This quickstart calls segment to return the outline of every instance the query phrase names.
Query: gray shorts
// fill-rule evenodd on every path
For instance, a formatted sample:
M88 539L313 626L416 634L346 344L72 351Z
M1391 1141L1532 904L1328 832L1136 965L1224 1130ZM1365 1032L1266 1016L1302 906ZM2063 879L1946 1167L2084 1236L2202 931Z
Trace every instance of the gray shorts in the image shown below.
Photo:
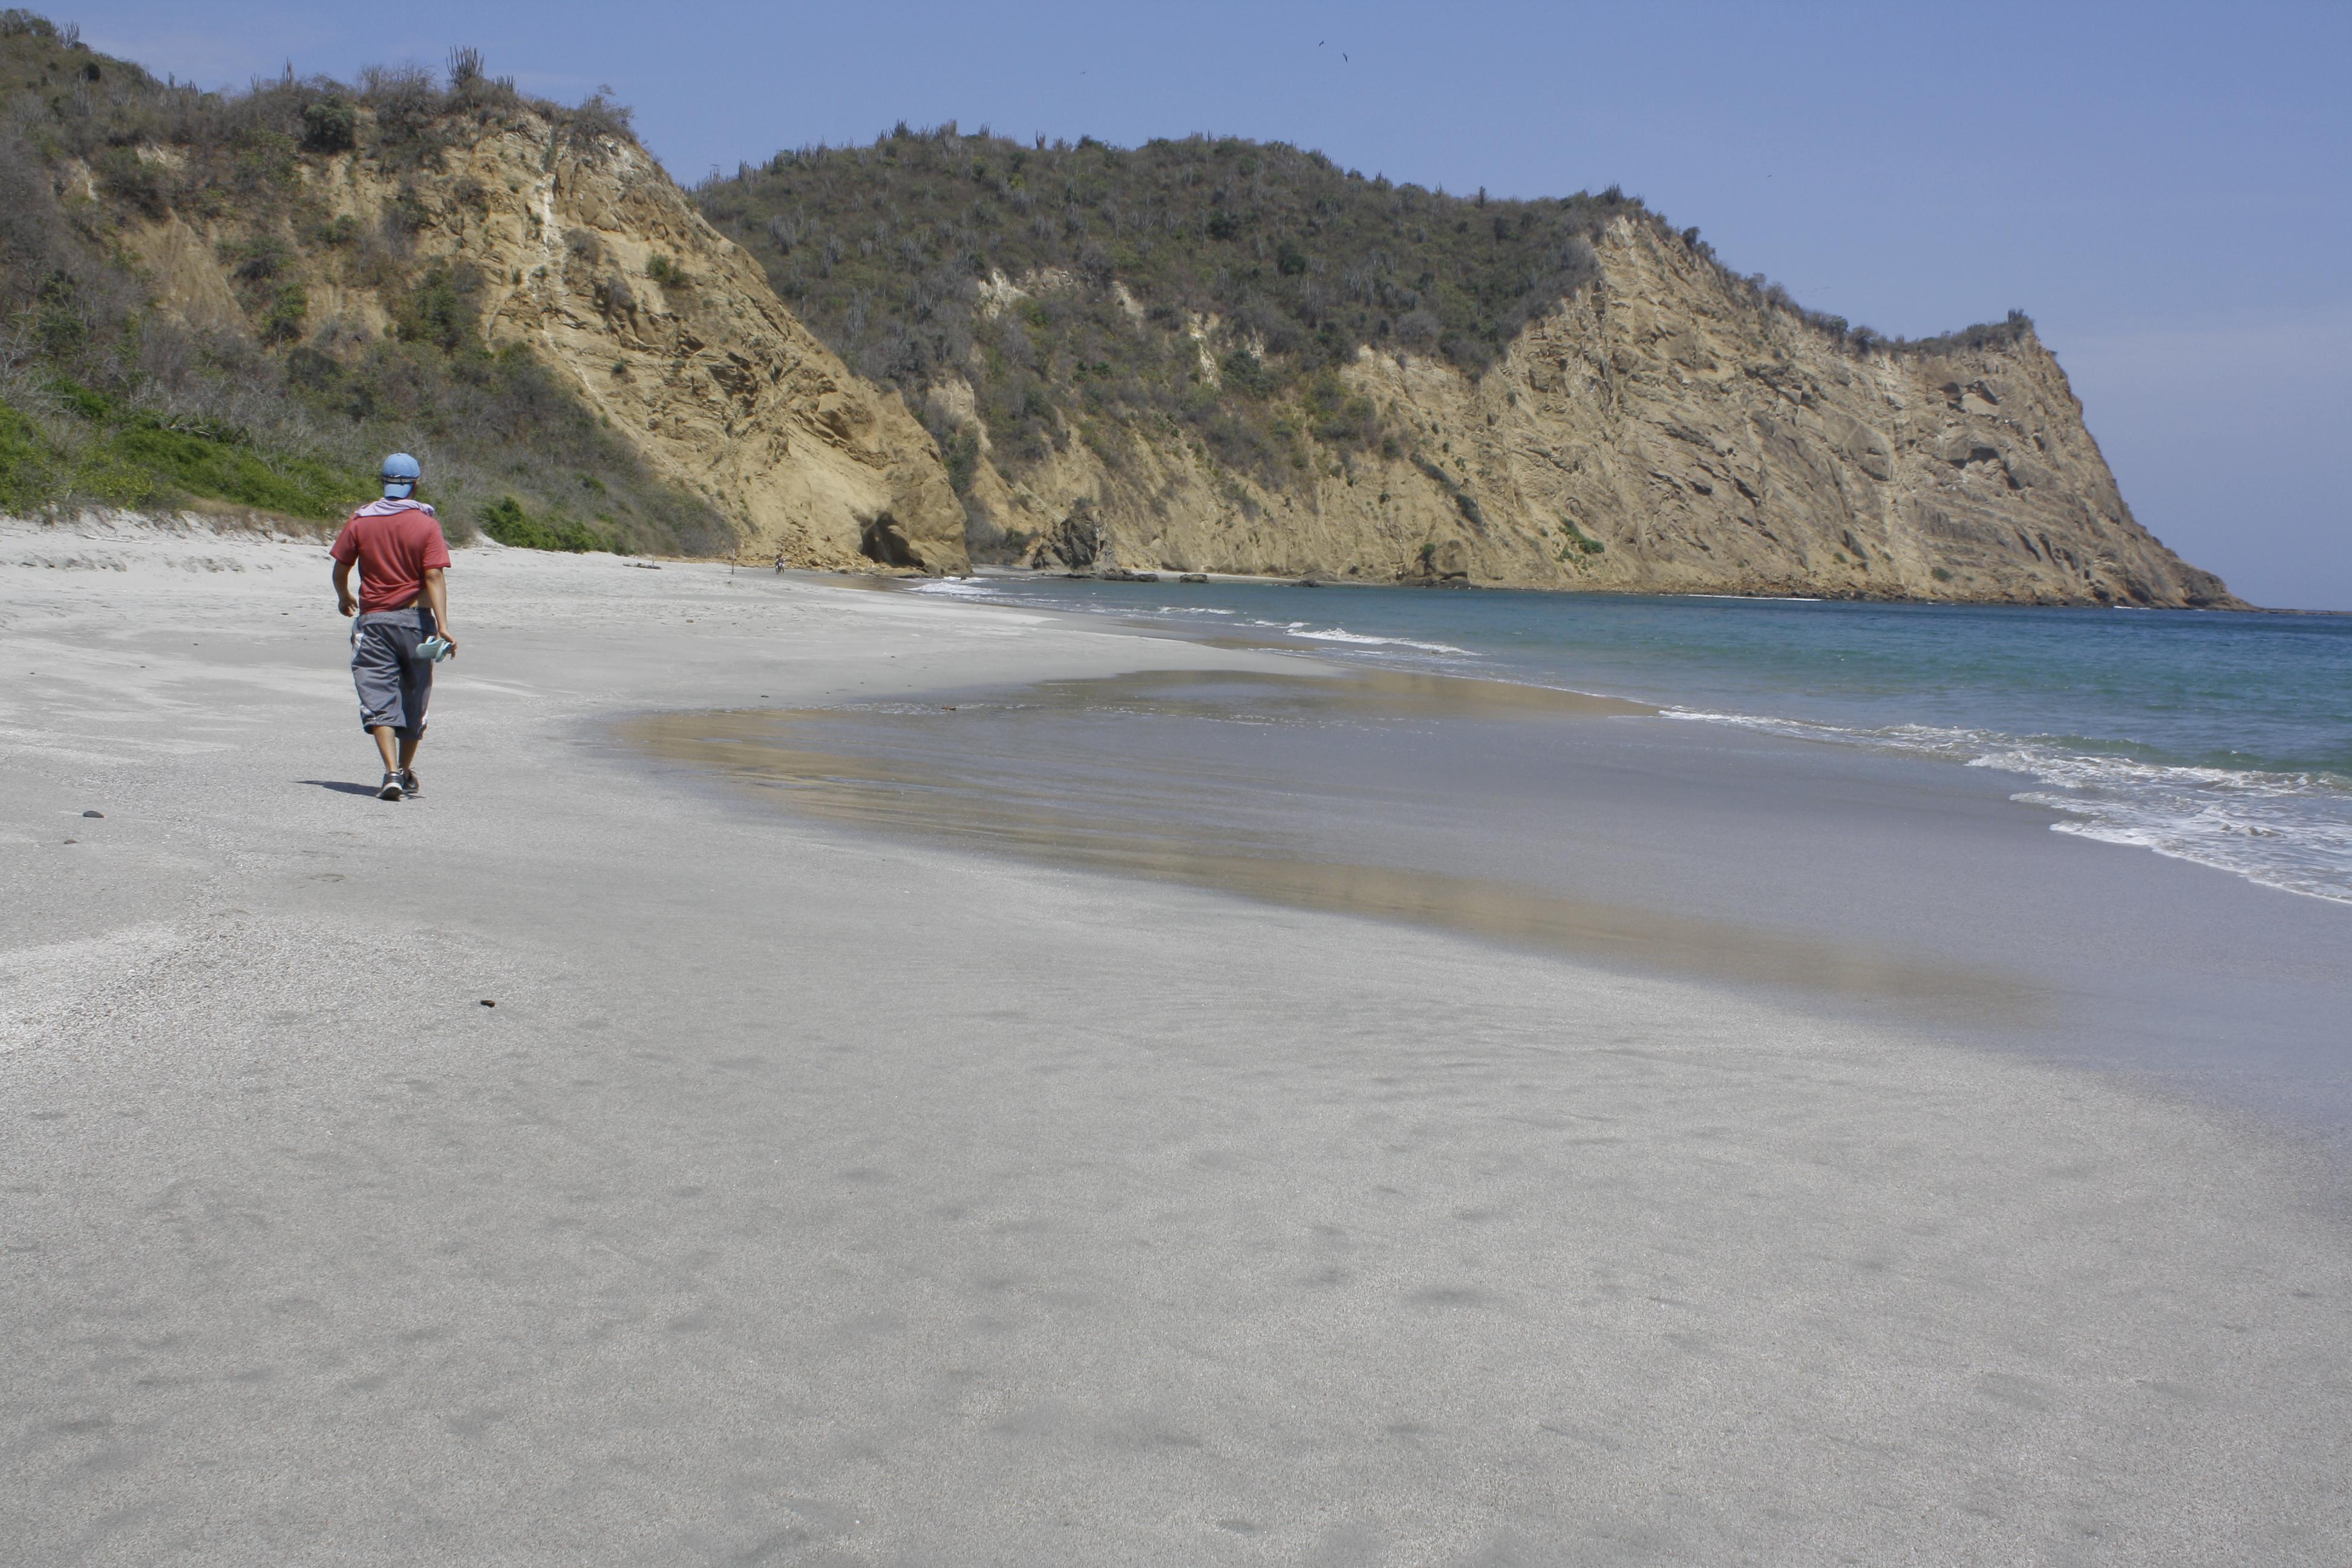
M424 733L435 664L416 652L419 644L437 629L431 609L420 605L404 609L364 613L356 617L352 631L352 674L360 705L362 729L390 726L399 739L415 740Z

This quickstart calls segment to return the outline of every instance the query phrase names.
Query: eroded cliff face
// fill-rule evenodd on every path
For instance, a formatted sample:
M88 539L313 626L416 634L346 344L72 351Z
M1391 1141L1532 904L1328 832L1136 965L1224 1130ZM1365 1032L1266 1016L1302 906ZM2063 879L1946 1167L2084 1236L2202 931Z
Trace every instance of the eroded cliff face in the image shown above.
M552 368L665 479L705 497L735 531L738 556L827 569L965 570L966 510L1034 535L1036 564L1621 590L2179 605L2235 605L2220 580L2180 561L2132 520L2058 364L2028 329L1971 347L1861 351L1765 302L1656 224L1627 216L1596 236L1597 279L1531 324L1475 380L1437 358L1361 348L1340 379L1379 411L1381 442L1340 449L1300 435L1280 480L1224 467L1177 420L1068 424L1043 458L999 466L969 386L950 378L929 391L933 423L971 428L980 451L960 499L939 446L898 396L856 376L782 305L753 259L714 230L644 152L622 137L583 137L524 109L448 140L427 168L394 169L365 151L303 162L299 176L319 210L365 235L394 215L403 237L395 268L361 267L325 242L299 249L288 263L309 293L304 332L317 342L391 332L401 300L436 266L464 267L480 282L467 302L492 346L520 345ZM200 325L268 331L226 269L241 231L234 213L196 228L173 216L131 234L162 304ZM1181 327L1207 382L1235 342L1212 319L1188 315ZM982 283L983 298L1082 284L1059 274ZM1113 280L1122 310L1141 328L1146 307Z
M788 312L749 257L712 230L643 150L620 138L574 138L528 111L446 149L432 170L393 171L361 152L303 166L303 177L324 209L370 232L391 211L409 233L396 279L363 276L317 254L292 262L309 294L309 322L366 334L390 331L394 310L386 289L409 287L436 263L471 267L483 282L473 300L490 345L520 344L553 367L665 478L709 500L738 533L740 556L822 568L957 570L966 566L962 513L931 439L896 395L860 380ZM234 216L199 234L174 217L137 237L162 302L200 325L246 324L219 258L220 242L237 231Z
M1521 333L1500 362L1475 381L1435 359L1361 350L1344 379L1378 405L1394 438L1381 455L1339 458L1314 448L1308 471L1280 490L1223 469L1174 429L1094 432L1016 475L1001 473L984 450L971 498L1003 523L1040 534L1040 563L1648 591L2173 605L2235 605L2221 580L2181 561L2132 520L2060 367L2026 326L2006 342L1942 352L1862 352L1760 301L1655 226L1623 219L1601 236L1600 279ZM961 398L950 385L933 399L951 417Z

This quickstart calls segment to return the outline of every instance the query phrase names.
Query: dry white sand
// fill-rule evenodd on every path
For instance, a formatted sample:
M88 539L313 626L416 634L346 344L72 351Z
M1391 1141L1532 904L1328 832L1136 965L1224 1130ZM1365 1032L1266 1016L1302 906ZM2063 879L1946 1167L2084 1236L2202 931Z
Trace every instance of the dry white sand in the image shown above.
M656 708L790 702L1246 658L1013 614L709 567L469 552L451 576L461 658L441 682L420 803L376 803L317 545L0 526L0 1553L16 1562L1094 1563L2318 1563L2352 1559L2352 1247L2308 1161L2257 1131L2080 1074L1825 1025L1723 993L1601 973L1435 934L844 836L662 774L599 741L600 716Z

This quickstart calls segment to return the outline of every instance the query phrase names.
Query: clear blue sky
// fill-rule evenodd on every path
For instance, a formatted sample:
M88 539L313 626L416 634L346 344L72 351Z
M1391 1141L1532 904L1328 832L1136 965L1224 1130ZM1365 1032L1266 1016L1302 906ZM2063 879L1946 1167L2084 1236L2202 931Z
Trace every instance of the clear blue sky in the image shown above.
M1776 4L1764 0L1575 4L458 4L428 0L366 9L279 0L122 0L54 10L100 47L212 86L283 68L349 77L366 62L441 62L451 43L473 44L529 90L571 101L607 82L635 109L646 142L683 180L810 141L866 141L898 120L1121 142L1202 130L1289 141L1396 180L1528 196L1622 184L1683 225L1697 224L1730 266L1780 279L1807 305L1912 336L2027 309L2063 360L2137 515L2168 543L2263 604L2352 608L2352 4Z

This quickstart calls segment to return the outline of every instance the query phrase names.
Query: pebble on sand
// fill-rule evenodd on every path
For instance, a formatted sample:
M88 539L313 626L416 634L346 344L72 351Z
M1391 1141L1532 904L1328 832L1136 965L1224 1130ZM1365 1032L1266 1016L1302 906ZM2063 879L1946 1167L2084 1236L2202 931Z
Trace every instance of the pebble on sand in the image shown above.
M100 819L104 818L104 813L97 810L85 810L81 815L84 818Z

